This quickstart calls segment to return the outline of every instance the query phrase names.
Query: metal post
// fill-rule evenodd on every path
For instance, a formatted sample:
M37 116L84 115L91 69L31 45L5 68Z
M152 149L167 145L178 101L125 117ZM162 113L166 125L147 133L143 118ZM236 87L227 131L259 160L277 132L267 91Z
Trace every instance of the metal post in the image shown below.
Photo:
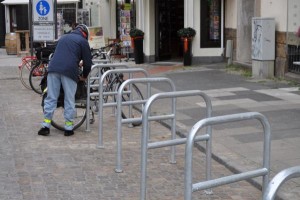
M59 39L57 38L58 36L57 21L57 0L54 0L54 5L53 3L54 7L54 24L55 28L54 26L55 34L55 39Z
M32 20L33 22L32 17L32 0L29 0L29 8L28 6L29 14L29 25L30 41L30 55L33 56L33 33Z

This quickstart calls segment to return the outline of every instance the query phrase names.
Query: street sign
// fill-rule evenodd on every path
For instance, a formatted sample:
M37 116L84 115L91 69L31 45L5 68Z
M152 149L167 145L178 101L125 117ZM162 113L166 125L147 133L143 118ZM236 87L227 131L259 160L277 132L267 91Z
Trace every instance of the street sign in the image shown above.
M33 25L33 40L36 41L40 41L44 42L49 41L54 41L54 25Z
M33 22L36 23L53 23L54 21L54 16L53 1L51 0L33 0L32 11L33 9Z

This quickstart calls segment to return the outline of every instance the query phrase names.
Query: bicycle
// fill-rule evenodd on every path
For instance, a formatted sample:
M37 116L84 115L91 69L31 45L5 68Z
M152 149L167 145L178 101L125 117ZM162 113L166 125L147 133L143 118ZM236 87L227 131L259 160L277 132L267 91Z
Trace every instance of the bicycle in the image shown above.
M81 126L84 122L86 118L86 89L87 89L85 81L79 81L77 87L77 89L75 97L75 111L74 122L73 120L74 125L73 130L75 130ZM51 123L52 126L59 130L64 131L64 120L65 122L64 115L64 92L62 86L61 89L59 97L57 102L57 106L54 112ZM47 95L47 72L44 77L42 79L40 85L42 93L42 107L44 107L44 101ZM92 117L89 123L93 123L95 120L94 116L94 112L92 112Z
M115 93L120 87L125 80L124 78L124 74L120 73L112 73L106 77L103 89L103 92L107 93L111 92L115 92L111 95L103 95L104 103L108 102L108 97L111 96L111 101L116 102L117 94L115 94ZM124 92L122 96L122 101L125 102L130 100L131 101L143 100L144 98L141 92L137 86L136 84L132 84L127 87L126 87ZM126 106L122 106L122 110L121 114L123 119L126 119L129 113L131 113L131 118L138 116L141 116L143 105L141 104L136 104L133 106L128 105ZM93 111L97 112L98 110L98 104L99 98L98 100L96 96L94 99L91 99ZM105 67L100 70L101 74L101 76L107 71L114 68L109 67L109 64L108 67ZM133 126L137 126L141 125L141 122L136 122L132 123ZM91 82L91 85L95 84L95 80ZM96 92L96 90L94 91L91 92Z
M29 78L30 72L33 66L35 66L38 60L37 56L33 55L35 56L26 56L22 57L21 62L22 63L18 66L19 70L19 78L21 82L24 86L24 87L28 89L32 89L29 82ZM40 43L34 43L34 49L42 47Z
M95 50L93 49L91 49L92 53L92 59L108 60L104 63L113 63L117 61L117 60L120 62L125 58L126 63L128 60L126 56L125 55L121 55L120 50L121 52L121 44L117 42L115 42L113 43Z
M35 64L31 69L29 76L29 80L30 86L32 90L39 94L42 94L42 91L40 85L41 81L43 78L47 73L48 64L55 50L55 46L51 47L36 48L36 52L37 60Z
M29 82L29 78L30 72L33 66L35 66L37 61L37 57L35 56L26 56L22 58L22 63L18 66L19 70L19 78L21 82L24 86L25 88L30 89L31 89L30 83Z

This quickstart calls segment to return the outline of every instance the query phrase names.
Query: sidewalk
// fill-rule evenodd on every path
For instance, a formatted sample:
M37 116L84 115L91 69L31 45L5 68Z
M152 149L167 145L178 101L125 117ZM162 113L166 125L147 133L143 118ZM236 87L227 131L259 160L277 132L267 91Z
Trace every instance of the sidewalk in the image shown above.
M50 137L41 137L36 134L42 119L42 111L40 105L40 96L31 91L24 88L18 79L17 65L20 61L20 57L0 55L0 114L1 141L0 154L1 158L0 171L0 199L84 199L88 200L99 199L139 199L140 155L140 137L141 127L129 128L123 125L123 161L124 173L114 173L116 156L115 121L109 108L104 110L104 149L96 149L98 137L97 130L98 123L91 125L91 133L86 133L83 126L77 130L74 137L64 137L62 133L52 127ZM280 83L267 80L261 81L245 78L239 75L226 73L223 64L206 65L189 68L180 67L181 64L157 63L153 65L136 65L146 69L153 76L166 76L173 80L178 90L200 89L207 93L212 99L214 116L241 112L258 111L266 115L270 122L272 130L271 178L282 169L300 164L299 147L299 115L300 93L297 87L292 87L285 83ZM262 136L260 124L249 122L213 127L213 152L218 162L214 161L212 166L213 178L232 174L231 170L236 172L256 168L261 161ZM184 146L177 147L177 164L168 163L169 153L169 148L149 150L147 185L148 183L147 199L183 199ZM239 182L213 189L214 194L210 196L204 195L203 191L193 192L193 199L251 199L256 200L261 198L261 192L250 184L246 182ZM192 97L178 101L178 117L177 121L178 129L183 135L187 133L195 122L203 118L203 102L197 98ZM280 195L286 199L300 199L298 188L300 183L298 179L291 179L280 191ZM205 154L195 152L195 160L194 165L195 181L204 180ZM156 123L151 128L151 140L161 140L167 138L169 134L169 130L160 124ZM156 92L169 90L164 85L155 85ZM162 112L165 107L159 106Z

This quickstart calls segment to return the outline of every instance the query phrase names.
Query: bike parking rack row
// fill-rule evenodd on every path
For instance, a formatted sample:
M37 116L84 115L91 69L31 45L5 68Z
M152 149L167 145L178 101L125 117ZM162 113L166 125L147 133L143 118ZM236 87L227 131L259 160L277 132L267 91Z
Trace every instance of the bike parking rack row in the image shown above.
M90 104L89 100L91 96L99 96L98 109L99 107L99 118L98 147L103 149L103 107L114 107L116 110L117 142L117 160L115 172L122 172L122 124L137 122L142 122L141 163L140 200L146 200L147 182L147 150L171 146L171 163L176 163L175 154L175 146L181 144L185 144L185 159L184 182L184 200L191 200L194 191L209 189L207 192L212 193L211 188L236 182L262 176L262 188L263 200L273 200L279 187L286 181L292 178L300 176L300 166L295 167L284 170L274 177L274 178L269 184L270 168L270 152L271 134L270 125L266 117L260 113L256 112L252 112L242 113L212 117L212 106L210 98L204 93L199 90L176 91L175 86L171 80L167 78L150 78L145 70L138 68L134 68L128 69L128 65L118 64L99 64L92 66L98 69L99 75L102 67L121 68L126 69L113 69L106 71L101 77L89 77L88 82L87 124L89 124L89 112ZM262 125L264 134L263 155L263 166L260 168L211 180L212 134L212 126L215 125L233 122L243 121L244 120L258 120ZM205 118L197 122L192 128L186 138L176 138L176 99L180 97L187 97L190 96L201 96L204 100L206 104L206 114ZM206 180L192 184L192 159L193 157L192 150L194 143L200 141L206 141ZM171 139L169 140L148 143L150 134L149 121L171 120ZM129 79L123 82L118 90L113 92L103 92L104 82L106 77L114 73L129 73ZM143 83L147 84L147 96L143 100L135 101L131 100L122 103L122 95L130 92L130 86L135 83ZM172 113L161 115L150 115L151 106L153 102L159 99L165 99L172 98ZM131 108L129 108L129 118L122 120L122 106L133 106L136 104L143 104L142 118L130 118L131 114ZM151 94L151 83L155 82L168 82L173 91L154 94ZM107 95L117 95L116 102L105 103L102 98ZM132 78L133 73L143 73L144 78ZM89 94L90 87L98 87L98 92ZM206 134L196 136L202 128L206 128ZM89 85L91 80L99 80L99 85ZM124 90L129 84L129 90Z
M92 76L92 73L89 74L87 81L87 88L86 113L86 131L89 132L90 132L90 103L91 97L94 97L99 96L100 83L91 85L91 81L96 80L100 81L102 75L101 74L101 70L104 68L108 67L117 69L118 68L123 68L128 69L129 67L128 65L120 64L113 64L109 63L111 64L96 64L92 66L91 71L96 70L96 76ZM98 92L92 92L91 94L91 89L96 87L98 88ZM104 60L99 60L99 62L102 61ZM101 76L99 76L100 74Z
M165 120L170 119L172 120L171 130L175 133L176 131L176 104L172 105L172 113L168 115L164 114L165 115L150 116L151 106L155 100L162 99L171 98L175 99L179 97L197 96L201 96L204 100L206 104L206 118L211 117L212 113L212 106L211 101L208 95L203 92L199 90L190 90L186 91L180 91L159 93L152 95L146 103L142 115L142 122L143 126L142 131L141 157L141 168L140 191L140 200L146 200L146 195L147 163L147 150L150 149L158 148L177 145L186 143L187 138L178 138L177 140L173 134L171 140L167 140L163 141L148 143L149 135L149 121ZM209 140L212 132L211 127L208 127L205 135L196 137L195 141L207 141L206 146L207 149L206 154L206 179L209 180L211 176L211 140ZM171 163L176 163L175 158L175 151L171 151Z
M137 122L142 122L142 118L132 118L130 117L126 119L122 119L122 114L121 116L122 109L122 105L129 105L129 115L127 116L132 116L131 113L132 108L131 107L137 104L140 104L144 105L150 97L151 95L151 83L162 83L164 82L169 85L172 92L176 91L175 85L174 84L169 78L161 77L151 77L149 78L139 78L129 79L123 82L118 90L117 99L117 121L116 119L117 125L117 160L116 167L115 171L119 173L123 171L122 168L122 124ZM124 93L125 89L127 85L135 84L136 83L147 83L147 96L141 101L133 101L131 98L131 94L129 100L130 101L122 102L122 96ZM174 119L172 123L173 125L171 130L172 138L176 138L175 123L175 122ZM175 108L176 104L176 99L172 99L172 105L173 109ZM172 155L174 155L175 151L174 147L171 148ZM163 119L161 118L156 118L159 119ZM171 118L174 116L170 117Z
M300 177L300 166L295 166L283 170L281 171L277 174L274 177L270 182L267 187L264 194L263 195L263 200L274 200L276 196L276 194L279 189L284 183L290 179L298 177Z
M185 189L184 193L185 200L191 200L192 196L192 192L199 190L208 189L219 186L253 178L261 176L263 177L263 186L262 191L264 195L269 180L270 166L270 153L271 133L270 124L265 116L257 112L249 112L247 113L243 113L227 115L220 116L208 118L198 121L193 127L190 132L186 143L185 156L185 179L184 177L185 185ZM256 119L262 124L264 132L263 158L263 167L258 169L240 173L211 180L209 180L193 184L192 181L192 150L196 136L197 132L203 127L226 123L247 120L251 119ZM213 140L210 137L209 140Z

